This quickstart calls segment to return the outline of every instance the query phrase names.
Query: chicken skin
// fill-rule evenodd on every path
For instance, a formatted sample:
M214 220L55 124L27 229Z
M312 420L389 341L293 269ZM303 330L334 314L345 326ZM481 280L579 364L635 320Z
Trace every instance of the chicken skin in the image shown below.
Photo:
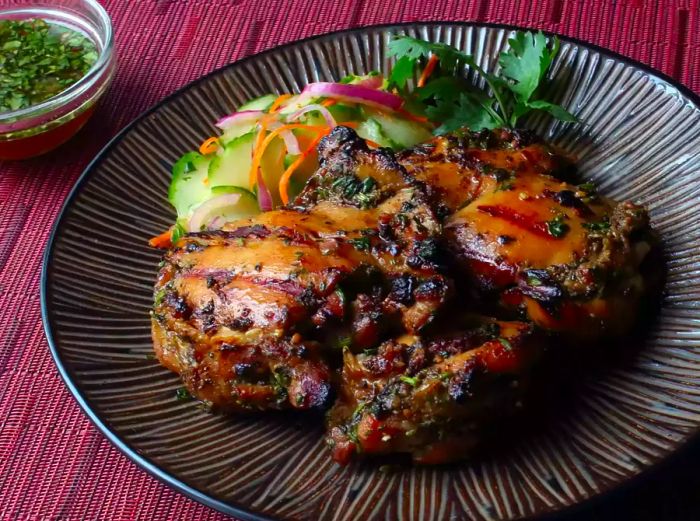
M440 227L419 184L410 179L387 151L372 151L349 129L338 127L323 141L319 151L322 165L292 206L226 225L222 230L193 233L181 239L165 257L156 287L152 325L156 355L165 366L180 374L192 395L220 408L237 411L295 408L306 409L323 407L329 398L330 378L328 359L333 357L333 346L360 349L374 346L396 331L416 333L431 321L449 293L449 283L438 269L436 244Z
M569 167L567 160L529 133L498 130L478 132L459 131L399 154L399 161L409 173L427 185L445 218L444 242L456 269L466 275L466 285L474 302L498 301L502 307L519 309L523 316L543 328L573 337L587 339L625 332L634 318L638 301L645 289L639 268L652 243L647 214L643 208L628 202L618 203L598 195L593 184L572 185L556 177Z
M521 322L506 322L480 317L460 326L451 334L442 334L439 338L423 339L410 335L382 344L376 353L353 354L345 351L340 396L328 415L328 442L335 460L346 464L354 454L408 453L416 463L431 464L443 463L464 458L478 442L481 427L515 408L522 393L528 369L540 354L543 345L533 333L532 325Z

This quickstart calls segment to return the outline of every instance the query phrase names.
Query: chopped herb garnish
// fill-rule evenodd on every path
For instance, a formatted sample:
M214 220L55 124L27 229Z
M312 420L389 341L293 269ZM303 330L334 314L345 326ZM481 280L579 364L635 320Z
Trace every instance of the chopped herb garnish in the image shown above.
M563 121L576 121L575 117L562 107L538 98L538 89L559 50L559 40L555 36L548 41L542 32L517 32L509 42L509 48L499 55L500 69L497 74L487 73L474 58L446 44L429 42L405 36L398 36L388 44L388 54L398 59L390 74L389 82L432 120L441 124L434 132L439 135L467 125L473 132L484 128L515 127L519 119L533 110L542 110ZM412 93L407 92L407 81L414 76L416 65L433 54L439 59L438 68L423 87L418 88ZM490 93L476 90L460 75L466 65L486 81Z
M364 237L359 237L348 241L353 247L359 251L365 251L369 250L371 246L371 242L369 237L363 236Z
M511 343L506 339L501 337L501 338L498 339L502 346L508 351L512 351L513 347Z
M190 400L193 398L189 391L183 387L176 389L176 396L178 400L183 401Z
M556 238L560 238L564 236L570 229L569 225L564 222L565 216L563 215L559 215L546 223L550 235Z
M543 282L538 278L534 276L530 275L528 275L526 279L527 284L531 286L535 286L535 287L543 285Z
M352 338L349 336L338 337L336 344L336 348L341 349L349 348L352 344Z
M583 192L589 195L594 195L597 193L597 189L594 183L590 182L587 182L580 185L578 185L578 189Z
M506 180L508 181L501 182L497 187L496 191L508 191L513 189L515 185L513 181L511 180Z
M42 102L60 93L81 79L98 59L98 54L95 44L86 36L76 31L57 24L50 24L41 19L11 20L0 20L0 93L0 112L22 109Z
M406 383L414 387L418 385L418 378L416 377L411 377L403 375L402 374L399 378L402 382Z
M587 230L591 232L607 232L610 228L610 222L606 219L598 222L593 222L583 223L582 226Z
M166 288L159 288L161 289L157 290L154 296L154 306L157 306L161 304L166 294L167 293Z

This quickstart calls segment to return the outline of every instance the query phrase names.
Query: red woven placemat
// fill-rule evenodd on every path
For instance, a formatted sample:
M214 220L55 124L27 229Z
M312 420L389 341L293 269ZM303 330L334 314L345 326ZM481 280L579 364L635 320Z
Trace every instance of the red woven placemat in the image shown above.
M130 463L98 433L83 415L63 385L52 363L41 325L39 295L41 256L52 224L70 188L86 164L117 131L145 109L170 92L214 68L275 45L319 33L377 23L424 20L471 20L506 23L544 29L580 38L630 56L675 77L696 92L700 91L700 30L700 0L669 1L617 0L468 1L448 0L150 0L104 0L114 23L120 65L111 91L85 129L70 144L42 158L20 163L0 163L0 519L221 520L225 517L170 490ZM677 467L624 495L577 515L576 519L700 519L693 493L700 485L695 473L700 456L691 454L695 465ZM15 0L0 0L0 6L22 3Z

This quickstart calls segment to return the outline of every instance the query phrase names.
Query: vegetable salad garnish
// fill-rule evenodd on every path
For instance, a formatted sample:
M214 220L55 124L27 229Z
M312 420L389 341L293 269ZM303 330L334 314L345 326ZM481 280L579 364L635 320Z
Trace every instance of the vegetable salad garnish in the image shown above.
M397 59L387 79L375 71L362 76L350 75L337 82L318 82L307 85L300 94L266 95L248 102L215 123L221 134L206 139L197 150L186 153L175 163L168 196L178 215L177 223L169 230L150 240L153 247L167 247L185 233L217 229L227 222L273 209L292 200L318 166L316 144L338 124L350 127L371 146L400 150L461 127L468 127L472 130L515 127L523 116L534 110L546 111L561 121L576 121L575 117L561 107L542 99L540 87L559 48L558 38L547 39L542 33L516 32L508 49L500 54L498 73L488 73L470 56L446 44L434 43L399 35L389 43L388 53ZM475 89L465 76L470 71L482 78L488 87L486 91Z

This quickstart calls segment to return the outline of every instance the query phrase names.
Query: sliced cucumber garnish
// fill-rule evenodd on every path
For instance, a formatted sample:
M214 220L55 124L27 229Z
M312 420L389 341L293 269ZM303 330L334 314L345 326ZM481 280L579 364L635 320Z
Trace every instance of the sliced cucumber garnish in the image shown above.
M252 151L255 138L255 132L250 132L236 138L227 144L214 157L209 165L208 174L209 186L213 188L220 186L240 186L244 187L249 185L249 180L250 170L252 166Z
M275 207L281 205L281 200L278 189L279 182L284 170L284 164L283 155L286 151L284 141L279 137L272 140L266 149L261 159L260 166L263 179L273 199L273 203Z
M331 113L338 124L348 121L357 121L361 116L360 111L357 106L350 106L342 103L338 103L329 107L328 108L329 112Z
M362 138L375 142L381 147L398 148L397 144L393 142L393 140L386 136L380 124L374 118L369 118L361 123L356 130L357 134Z
M252 132L255 128L258 122L257 121L253 122L248 122L232 125L226 128L220 138L220 141L222 145L226 146L239 137Z
M247 110L267 110L274 102L277 96L273 94L267 94L249 101L240 106L237 110L239 112Z
M431 132L421 124L387 114L377 111L373 111L372 118L380 125L382 132L386 136L390 136L391 141L400 149L407 148L431 139L433 136Z
M206 183L208 168L210 160L197 152L188 152L179 159L172 168L172 180L169 188L168 199L176 210L179 217L183 217L189 214L190 210L210 197L212 193Z
M206 201L194 210L189 223L191 231L202 231L206 229L217 229L229 222L259 214L260 210L258 205L257 198L250 191L237 187L232 186L230 187L217 187L218 196L210 200ZM227 197L225 196L237 194L238 197Z
M235 193L240 193L249 195L255 198L256 197L254 193L244 188L236 186L218 186L211 189L213 195L215 196L224 194Z

